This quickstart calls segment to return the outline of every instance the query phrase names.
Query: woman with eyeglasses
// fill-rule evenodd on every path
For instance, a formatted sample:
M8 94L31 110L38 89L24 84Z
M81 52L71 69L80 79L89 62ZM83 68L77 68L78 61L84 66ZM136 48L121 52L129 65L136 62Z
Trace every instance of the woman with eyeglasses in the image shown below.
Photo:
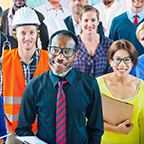
M137 78L129 74L130 71L133 65L136 65L137 61L138 54L135 48L129 41L125 40L118 40L113 43L109 49L107 54L109 62L113 69L113 72L102 76L97 78L98 83L100 88L100 92L104 94L113 99L115 99L119 101L123 101L123 102L132 104L134 107L133 113L131 121L128 119L123 122L120 123L116 126L112 125L105 121L104 122L104 134L102 137L102 144L144 144L144 101L143 103L144 97L144 81Z
M144 79L144 54L142 54L142 55L138 57L138 61L137 65L133 67L131 72L129 73L137 77L138 78L142 79L143 81ZM144 22L143 22L137 27L136 34L137 38L143 47L144 49Z
M86 5L81 8L79 13L80 15L80 24L82 28L82 30L81 34L77 37L78 39L78 53L77 57L74 62L74 68L78 70L82 71L94 77L100 76L107 73L112 72L112 69L109 64L107 57L107 52L110 46L113 42L112 40L104 36L99 34L97 31L97 27L99 23L99 14L98 10L93 7L89 5Z

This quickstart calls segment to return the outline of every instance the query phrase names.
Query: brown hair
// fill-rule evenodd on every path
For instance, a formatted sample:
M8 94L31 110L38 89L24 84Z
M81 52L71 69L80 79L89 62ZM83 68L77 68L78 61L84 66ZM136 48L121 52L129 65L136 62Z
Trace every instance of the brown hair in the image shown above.
M86 5L82 7L81 8L79 13L80 17L80 21L82 19L82 15L87 12L90 11L95 11L97 16L98 21L99 19L99 11L97 9L90 5Z
M143 22L137 27L136 34L137 37L139 41L140 40L139 36L139 32L144 29L144 22Z
M113 57L114 55L118 50L123 49L129 52L129 53L131 57L132 58L133 58L134 65L138 64L137 63L138 53L133 44L126 40L118 40L114 42L110 47L108 51L107 55L109 62Z

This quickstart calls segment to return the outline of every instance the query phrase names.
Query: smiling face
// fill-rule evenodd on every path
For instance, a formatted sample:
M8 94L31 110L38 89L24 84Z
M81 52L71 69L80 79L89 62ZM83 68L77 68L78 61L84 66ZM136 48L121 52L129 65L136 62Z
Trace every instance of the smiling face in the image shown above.
M76 56L75 51L71 57L65 57L62 52L58 55L56 56L51 54L50 50L50 48L48 52L49 58L49 65L50 65L52 70L54 74L60 77L65 77L69 72L72 68L73 67L74 59L75 59L77 55ZM74 40L70 37L63 35L57 35L53 37L52 41L51 46L59 47L60 48L64 48L75 49L75 44Z
M117 64L112 60L110 60L110 63L113 69L115 74L120 77L124 77L128 75L133 65L133 62L131 62L127 64L124 63L124 61L122 61L118 64ZM130 57L130 55L128 51L124 49L119 49L121 50L116 51L113 57L113 58L117 58L118 60L118 58L122 59L128 57Z
M18 43L19 50L20 49L24 49L26 50L35 49L36 47L37 33L38 35L37 27L34 25L24 25L26 26L21 26L17 27L15 32Z
M96 33L97 27L99 23L96 12L91 10L92 11L88 11L83 14L81 18L80 23L82 27L83 32L87 34L89 34Z
M143 9L144 4L144 0L131 0L132 4L132 7L137 9L141 8L140 9L142 8Z

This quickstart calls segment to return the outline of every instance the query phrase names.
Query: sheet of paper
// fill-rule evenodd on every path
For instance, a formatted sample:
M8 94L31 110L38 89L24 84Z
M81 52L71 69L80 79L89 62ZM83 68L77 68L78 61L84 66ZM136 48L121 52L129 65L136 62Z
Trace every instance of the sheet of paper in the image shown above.
M39 137L33 136L16 136L15 138L21 141L22 142L29 144L27 143L34 144L49 144L45 142L38 138Z

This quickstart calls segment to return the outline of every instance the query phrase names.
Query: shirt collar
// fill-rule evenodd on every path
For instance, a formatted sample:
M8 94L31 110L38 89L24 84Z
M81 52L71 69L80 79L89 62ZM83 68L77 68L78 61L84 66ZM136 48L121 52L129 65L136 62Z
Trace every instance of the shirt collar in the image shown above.
M78 25L74 18L73 17L72 15L72 20L74 25Z
M64 79L71 85L75 84L74 83L75 71L72 67L72 70L68 73ZM61 78L53 74L52 70L50 70L49 75L53 85L55 87L60 79Z
M52 6L49 2L50 1L46 1L46 7L47 11L52 10L50 9L54 9L56 8ZM64 10L62 6L59 8L57 9L61 10L64 14Z
M133 12L130 8L127 12L128 15L132 18L136 15L140 16L138 17L143 17L144 13L144 8L141 12L137 13Z

